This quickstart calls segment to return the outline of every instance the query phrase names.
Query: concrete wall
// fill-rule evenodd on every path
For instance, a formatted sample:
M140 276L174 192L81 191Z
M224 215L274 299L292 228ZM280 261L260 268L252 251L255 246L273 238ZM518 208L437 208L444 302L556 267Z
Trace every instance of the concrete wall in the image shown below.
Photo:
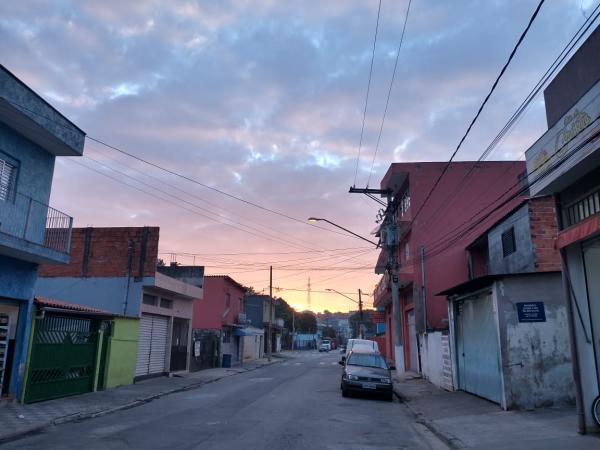
M142 296L143 286L154 283L154 278L148 277L137 280L132 277L129 284L129 289L127 289L127 277L59 277L45 278L39 277L36 287L36 294L51 298L55 298L72 303L93 307L121 315L136 317L140 316L140 304ZM127 306L124 305L127 296Z
M489 264L489 274L503 274L508 273L531 272L535 270L535 259L531 237L530 228L530 224L527 204L524 204L499 224L488 232ZM514 231L516 247L516 252L503 257L502 234L509 229L514 226Z
M127 318L114 318L113 323L112 334L109 340L106 365L105 388L111 388L123 385L132 384L134 379L137 351L139 328L139 320Z
M243 357L244 361L249 361L258 359L262 357L264 353L263 350L264 343L263 342L263 336L257 335L251 336L245 336L240 338L244 342L239 344L243 346Z
M552 127L600 78L600 61L597 56L600 52L600 27L598 27L581 46L568 62L555 77L545 90L544 95L548 128Z
M512 276L496 282L496 293L499 311L498 315L501 347L502 370L504 379L505 403L507 409L522 408L533 408L574 403L574 394L569 339L565 304L562 295L561 273L540 273L534 275ZM531 302L542 301L545 307L546 322L526 323L519 323L516 306L516 302Z
M450 350L448 334L440 332L430 332L419 336L419 347L420 352L422 373L425 379L429 380L433 384L444 389L453 390L452 373L450 369Z
M23 300L32 301L37 277L37 265L16 259L0 255L0 297L4 297Z

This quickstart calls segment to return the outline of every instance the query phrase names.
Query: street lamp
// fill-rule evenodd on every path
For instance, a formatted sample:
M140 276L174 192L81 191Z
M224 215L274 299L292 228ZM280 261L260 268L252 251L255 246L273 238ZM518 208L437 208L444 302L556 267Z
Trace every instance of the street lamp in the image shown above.
M375 242L365 238L329 220L324 218L310 217L307 220L310 222L324 221L358 238L378 247L380 245L379 244Z
M334 292L358 304L359 308L359 334L361 339L364 339L363 322L362 293L360 288L358 291L359 296L359 300L357 301L346 295L334 289L328 288L324 289L330 292Z

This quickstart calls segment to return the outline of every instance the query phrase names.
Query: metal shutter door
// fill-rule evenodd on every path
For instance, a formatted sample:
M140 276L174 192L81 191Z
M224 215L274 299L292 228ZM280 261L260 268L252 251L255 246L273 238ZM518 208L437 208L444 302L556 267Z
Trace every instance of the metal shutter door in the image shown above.
M141 376L149 374L149 366L151 345L152 333L152 316L142 314L139 327L139 334L137 355L136 362L136 367L135 376Z
M152 316L152 338L149 362L149 373L152 374L165 372L165 365L167 353L168 332L169 324L169 318L161 316Z

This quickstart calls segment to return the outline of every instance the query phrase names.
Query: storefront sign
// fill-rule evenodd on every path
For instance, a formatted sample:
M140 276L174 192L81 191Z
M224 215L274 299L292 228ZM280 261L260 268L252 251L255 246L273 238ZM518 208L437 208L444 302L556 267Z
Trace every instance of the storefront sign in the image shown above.
M518 316L518 321L522 323L525 322L546 322L545 309L543 302L522 302L520 303L516 303Z
M581 148L574 155L570 156L572 150L599 131L600 127L600 82L593 87L550 129L534 144L526 151L526 157L528 176L528 180L531 186L531 195L553 193L546 187L570 169L596 149L597 144L591 142ZM538 179L552 167L555 167L552 173ZM566 157L570 158L558 167L554 166Z

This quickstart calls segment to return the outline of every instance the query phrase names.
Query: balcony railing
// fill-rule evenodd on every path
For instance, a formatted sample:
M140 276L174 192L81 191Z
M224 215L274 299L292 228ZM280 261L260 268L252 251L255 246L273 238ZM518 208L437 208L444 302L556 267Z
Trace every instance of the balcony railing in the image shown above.
M69 253L73 218L49 206L21 193L16 193L13 198L6 201L0 201L0 232L60 253Z

